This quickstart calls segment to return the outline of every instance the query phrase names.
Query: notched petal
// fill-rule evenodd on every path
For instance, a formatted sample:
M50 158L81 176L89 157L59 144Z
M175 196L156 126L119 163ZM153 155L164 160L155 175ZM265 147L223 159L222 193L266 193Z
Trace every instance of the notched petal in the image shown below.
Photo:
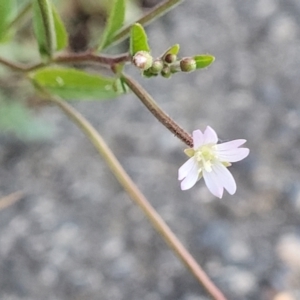
M193 137L194 150L195 150L202 146L204 141L204 137L202 132L200 131L202 130L195 130L192 135Z
M215 173L213 171L209 172L208 172L204 170L203 173L203 177L206 185L210 192L215 196L219 198L222 198L223 194L223 185L219 182L217 177Z
M215 131L209 126L207 126L204 132L204 140L203 144L216 144L218 141L218 137Z
M219 163L220 164L215 164L213 167L213 169L216 175L218 180L223 187L227 190L229 194L233 195L236 191L236 183L231 173L223 164Z
M238 140L234 140L227 142L219 144L218 144L214 147L219 151L228 150L237 148L247 142L246 141L245 139L236 139Z
M194 186L197 181L199 177L199 174L197 164L194 164L194 165L185 178L181 183L181 189L184 190L190 189L190 188Z
M193 157L192 157L181 166L178 171L178 180L181 180L186 177L196 163Z

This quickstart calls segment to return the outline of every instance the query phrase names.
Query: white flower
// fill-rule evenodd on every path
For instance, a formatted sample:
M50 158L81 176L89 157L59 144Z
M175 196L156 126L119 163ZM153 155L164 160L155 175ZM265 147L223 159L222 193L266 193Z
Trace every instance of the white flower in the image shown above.
M194 186L197 181L203 177L206 185L212 194L222 199L224 188L232 195L236 192L236 184L232 175L227 168L232 162L236 162L241 160L248 156L249 152L249 148L238 148L247 141L243 139L240 139L218 144L217 145L218 139L216 132L210 127L208 125L203 134L200 129L193 131L193 148L187 149L184 152L191 158L179 168L178 175L178 180L182 180L181 185L181 190L187 190Z

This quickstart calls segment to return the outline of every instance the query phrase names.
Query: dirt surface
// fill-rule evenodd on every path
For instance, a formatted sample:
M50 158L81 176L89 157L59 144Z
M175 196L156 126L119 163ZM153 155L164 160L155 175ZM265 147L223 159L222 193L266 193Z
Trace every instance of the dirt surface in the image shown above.
M222 139L245 138L251 151L249 158L230 167L239 187L234 197L227 194L220 200L212 196L201 181L192 190L181 192L176 172L186 159L182 150L186 147L154 119L133 94L107 102L75 104L76 108L88 118L104 137L130 175L154 206L215 282L230 300L300 299L300 101L300 0L188 0L147 29L154 55L158 55L173 44L180 43L182 56L204 53L216 55L216 61L209 69L189 74L178 74L169 79L142 79L136 70L129 68L129 72L149 91L166 112L188 130L203 129L208 125L214 128ZM0 141L0 191L2 196L23 189L25 197L16 204L0 212L0 299L7 300L162 300L208 300L203 290L173 254L119 185L83 134L55 107L44 109L42 116L57 128L55 135L46 142L25 143L3 137Z

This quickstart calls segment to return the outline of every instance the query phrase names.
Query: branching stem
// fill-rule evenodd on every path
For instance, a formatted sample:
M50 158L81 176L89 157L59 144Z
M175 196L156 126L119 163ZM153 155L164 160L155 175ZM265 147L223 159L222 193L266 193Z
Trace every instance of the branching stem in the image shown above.
M227 300L222 293L214 284L192 256L183 245L133 182L105 142L96 130L82 115L66 102L55 96L51 95L41 87L37 87L43 96L62 110L83 132L89 139L106 162L114 175L131 198L141 209L154 227L173 251L178 256L207 292L213 300ZM115 56L97 54L91 51L80 53L69 53L52 56L55 48L56 40L54 33L52 16L50 12L48 0L38 0L38 4L42 14L44 23L48 54L50 56L46 63L38 63L30 66L11 62L0 57L0 63L14 71L22 72L26 73L51 64L52 63L60 64L69 63L95 62L114 69L117 64L130 61L130 57L128 53L122 54ZM149 110L163 125L190 147L193 147L193 141L191 136L186 132L160 108L154 100L135 80L122 73L122 79ZM184 0L166 0L142 17L137 22L144 25L160 16ZM131 26L128 26L117 34L111 42L111 44L119 42L127 37ZM28 11L30 7L26 6L17 19L12 22L11 26L18 22Z
M104 159L119 182L131 198L141 209L145 214L151 223L169 246L181 260L213 299L218 300L226 300L225 296L222 293L214 284L193 257L178 239L176 236L148 201L128 175L110 149L95 128L77 111L67 103L54 96L48 95L47 99L58 106L82 131L91 141L99 153Z
M135 23L139 23L142 25L146 25L168 12L168 11L172 9L183 1L184 0L166 0L161 3L157 5L143 16L139 19L135 21ZM114 45L122 41L128 37L132 26L132 24L130 24L130 25L120 30L109 42L106 46L107 47Z
M52 61L56 63L70 63L91 62L95 62L103 65L109 67L113 66L113 65L121 63L130 61L130 57L129 53L125 53L117 55L109 55L101 54L99 55L94 53L90 51L85 51L87 52L77 53L71 53L61 54L54 57Z
M40 68L48 65L51 63L61 64L84 63L91 62L98 63L106 67L110 68L115 65L123 62L125 63L130 61L130 57L129 53L125 53L118 55L108 55L96 54L90 51L79 53L73 53L73 52L62 54L57 55L52 58L52 60L47 63L43 63L43 62L31 65L27 65L10 61L0 57L0 64L4 65L14 71L24 72L28 72L33 71Z
M147 91L137 82L132 78L127 75L122 74L122 78L129 87L147 108L162 124L189 147L193 147L193 142L192 137L171 118L163 111Z

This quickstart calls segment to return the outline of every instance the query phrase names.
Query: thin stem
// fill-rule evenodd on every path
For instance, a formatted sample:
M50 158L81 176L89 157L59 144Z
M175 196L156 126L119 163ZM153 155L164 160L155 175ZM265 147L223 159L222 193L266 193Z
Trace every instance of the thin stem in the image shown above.
M29 13L31 9L32 3L27 3L29 4L26 4L23 8L18 14L12 21L8 26L7 29L8 30L19 24L21 21L22 23L23 18Z
M102 55L104 54L97 55L90 51L85 51L87 52L77 53L73 53L61 54L54 57L52 61L56 63L72 63L85 62L90 61L99 63L109 67L119 63L126 62L130 61L130 57L129 53L125 53L118 55Z
M135 22L135 23L139 23L142 25L146 25L153 21L159 17L165 14L170 10L185 0L166 0L160 4L156 5L153 9L149 10L145 15L136 21ZM128 37L132 26L132 24L130 24L130 25L124 28L120 31L106 44L106 48L122 41Z
M9 68L14 71L23 72L29 72L42 67L47 65L43 63L39 63L29 66L28 66L24 64L12 62L0 57L0 64L1 64Z
M47 63L41 62L39 63L37 63L30 66L28 66L24 68L24 72L30 72L43 67L47 66Z
M125 53L118 55L102 55L95 54L90 51L79 53L74 53L60 54L54 57L51 61L58 64L63 63L78 63L95 62L103 65L110 68L115 65L119 63L126 62L130 61L130 57L129 53ZM28 66L23 64L12 62L0 57L0 64L4 65L8 67L12 70L22 72L29 72L45 66L48 64L42 62Z
M151 95L147 93L141 85L133 79L127 75L123 74L122 73L122 77L124 81L135 94L148 109L163 125L186 144L190 147L193 147L193 141L191 136L172 119L162 110L151 96Z
M192 256L182 244L164 221L152 206L130 178L110 149L96 130L82 115L67 103L56 97L50 96L46 98L58 106L85 134L93 144L97 150L102 156L121 185L136 204L140 207L154 227L174 252L183 262L211 297L216 300L226 300L225 296L222 293L209 278L202 268L198 264Z
M5 59L0 57L0 64L1 64L11 69L12 70L16 71L23 72L26 70L26 66L25 65L12 62L9 61Z

